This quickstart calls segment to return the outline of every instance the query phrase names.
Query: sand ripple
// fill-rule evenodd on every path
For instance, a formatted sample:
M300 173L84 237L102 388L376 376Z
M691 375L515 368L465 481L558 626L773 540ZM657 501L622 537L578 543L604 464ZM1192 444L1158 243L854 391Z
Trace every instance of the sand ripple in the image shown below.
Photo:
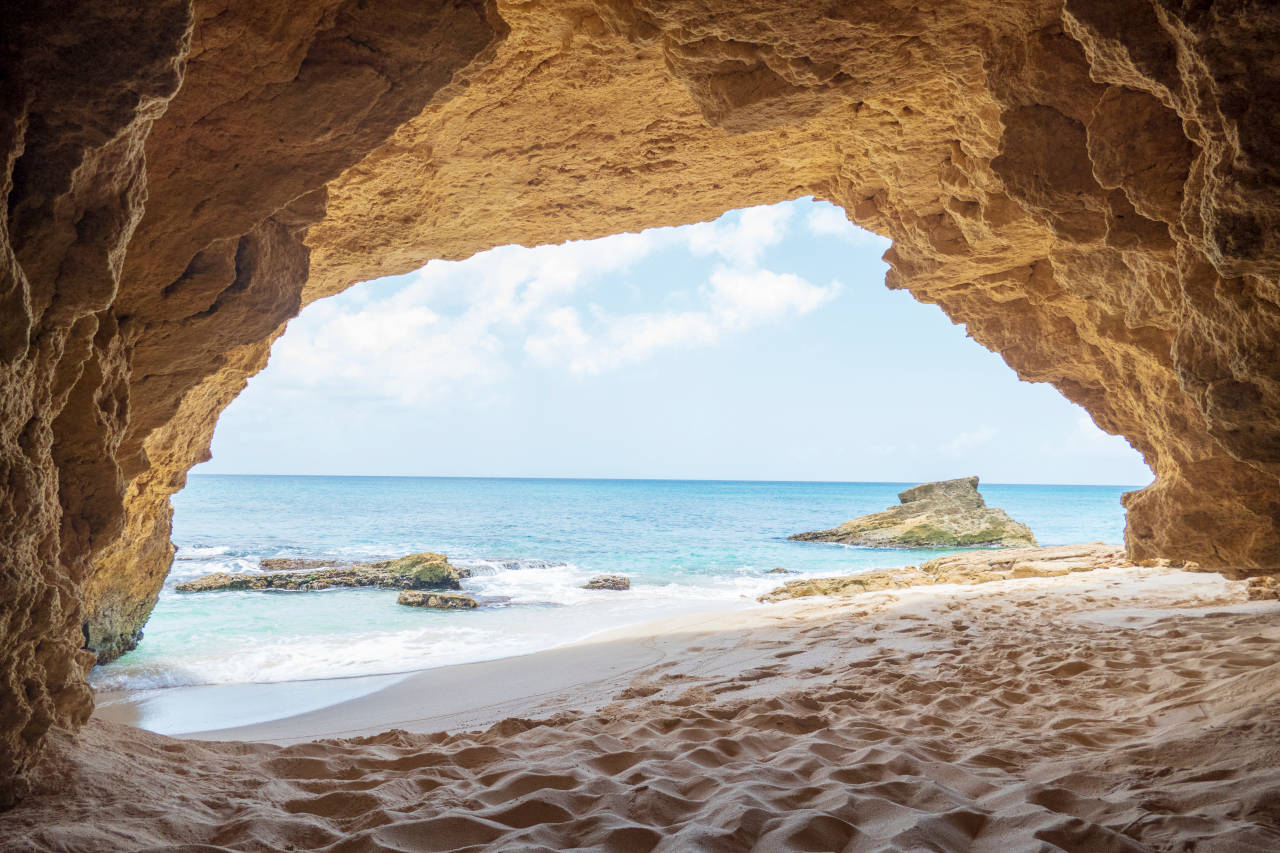
M181 741L95 721L74 744L64 736L41 775L39 797L0 818L0 835L13 850L187 849L372 851L517 850L685 851L1058 850L1277 850L1280 839L1280 610L1241 605L1239 591L1196 596L1168 583L1168 571L1124 570L1060 582L1020 581L928 595L884 594L787 610L759 631L690 638L684 654L638 674L604 709L535 720L510 717L482 732L431 735L392 731L372 737L289 746Z

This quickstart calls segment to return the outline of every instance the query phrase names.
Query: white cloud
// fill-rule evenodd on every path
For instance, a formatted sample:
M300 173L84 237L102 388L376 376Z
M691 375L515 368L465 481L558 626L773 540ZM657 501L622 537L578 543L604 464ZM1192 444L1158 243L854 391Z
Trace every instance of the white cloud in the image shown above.
M888 247L890 241L852 223L847 217L843 209L831 203L819 202L814 205L805 217L805 226L812 235L822 238L836 238L846 242L861 245L879 242Z
M759 268L762 251L784 239L794 214L791 204L747 209L710 223L531 248L505 245L462 261L432 261L389 293L379 291L396 283L370 282L307 308L276 346L267 376L277 387L315 389L414 405L453 392L473 392L510 374L518 359L589 376L643 361L662 351L709 346L727 336L816 310L838 294L839 283L819 287L798 276ZM685 262L694 284L652 300L668 310L622 311L584 303L587 288L616 288L627 271L665 249L722 260L708 275L704 263ZM646 279L642 293L663 291L670 282Z
M1080 410L1071 430L1066 435L1061 447L1055 448L1055 452L1060 452L1065 449L1074 453L1104 456L1108 455L1127 456L1132 453L1132 449L1125 438L1105 432L1095 424L1092 418L1086 411Z
M958 434L943 447L950 452L960 452L967 451L988 443L998 435L998 430L990 425L984 425L978 429Z
M781 274L764 269L748 271L719 268L712 273L710 301L714 312L722 317L725 328L742 329L749 328L776 317L808 314L837 295L840 285L834 282L827 287L817 287L794 274L786 273Z
M271 363L271 378L288 386L311 388L339 386L348 394L393 400L407 404L423 401L462 384L493 381L505 372L499 339L486 328L469 322L443 323L439 317L424 307L401 309L388 304L375 305L366 310L322 319L320 323L298 324L275 346Z
M780 242L786 235L793 212L792 206L788 204L744 208L735 219L722 218L713 222L700 223L679 229L689 250L698 256L718 255L725 261L735 266L754 267L765 249Z
M1099 428L1087 412L1081 412L1077 418L1070 438L1074 441L1087 445L1104 446L1113 442L1116 437L1108 434Z
M592 278L625 270L671 242L671 236L662 232L675 229L655 229L637 234L621 234L588 241L576 241L532 248L505 246L483 252L463 261L433 261L417 273L417 279L394 298L395 304L406 306L422 304L442 305L461 309L467 314L500 323L521 324L543 307L570 296L588 284Z
M594 336L585 330L575 309L553 312L538 330L527 339L524 350L537 362L546 366L564 365L575 374L594 374L644 360L664 349L686 349L713 344L728 334L738 333L791 316L806 315L837 296L841 286L835 282L825 287L816 286L793 274L781 274L762 269L744 270L721 267L712 272L709 283L700 293L703 307L693 311L638 313L600 318L600 329Z
M805 222L811 233L820 236L843 236L855 227L847 218L843 210L833 205L820 205L813 208L806 217Z
M563 307L550 312L543 321L541 331L527 338L525 345L525 351L537 361L544 363L553 363L562 359L564 353L589 353L594 345L591 338L582 327L577 310L572 307Z
M504 338L520 335L527 327L556 312L563 301L598 277L627 269L673 239L659 230L534 248L507 246L484 252L464 261L433 261L417 272L409 283L393 294L379 298L377 281L363 284L340 296L309 306L273 349L270 378L286 386L309 388L341 386L343 393L394 400L409 406L454 391L496 381L509 372Z

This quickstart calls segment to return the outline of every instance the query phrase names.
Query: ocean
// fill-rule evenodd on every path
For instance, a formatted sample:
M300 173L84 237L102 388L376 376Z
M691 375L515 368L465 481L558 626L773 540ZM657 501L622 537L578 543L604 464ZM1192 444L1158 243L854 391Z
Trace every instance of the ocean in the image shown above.
M783 581L918 563L947 552L873 549L786 541L791 533L829 527L897 503L896 494L912 483L855 483L559 479L193 475L174 501L175 561L138 649L93 671L90 682L100 690L153 690L175 686L243 684L378 675L526 653L572 642L612 628L695 611L743 608ZM419 551L443 551L455 565L472 569L463 592L507 600L475 611L438 612L397 606L395 590L175 593L174 585L213 571L257 572L259 560L273 556L381 560ZM1129 487L980 484L985 500L1030 526L1043 546L1094 541L1122 543L1124 519L1119 497ZM596 574L625 574L633 582L630 592L588 591L580 587ZM775 566L794 570L796 575L765 574Z

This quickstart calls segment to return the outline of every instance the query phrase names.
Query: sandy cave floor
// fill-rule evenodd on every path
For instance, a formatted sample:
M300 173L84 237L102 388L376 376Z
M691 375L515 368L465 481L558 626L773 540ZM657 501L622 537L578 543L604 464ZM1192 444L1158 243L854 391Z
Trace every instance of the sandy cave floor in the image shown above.
M632 637L655 663L586 679L480 731L422 735L395 729L375 736L291 745L179 740L95 719L78 737L58 736L27 803L0 816L0 848L7 850L465 850L1172 850L1275 851L1280 840L1280 602L1246 602L1242 585L1208 574L1131 567L963 587L935 587L795 602L726 616L721 624ZM586 652L609 658L622 647L605 642Z

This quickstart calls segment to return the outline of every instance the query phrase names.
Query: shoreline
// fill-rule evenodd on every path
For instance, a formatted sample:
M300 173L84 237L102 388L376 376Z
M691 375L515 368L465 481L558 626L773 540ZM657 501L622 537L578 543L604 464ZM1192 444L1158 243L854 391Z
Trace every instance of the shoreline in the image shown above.
M183 739L248 740L281 743L308 739L283 734L290 726L305 725L317 736L348 737L382 731L395 725L439 719L445 729L462 720L487 719L488 714L475 715L471 684L499 682L505 686L500 695L486 694L480 700L489 705L526 705L546 690L535 690L520 677L526 672L538 672L538 681L545 681L549 672L559 673L555 689L575 688L578 668L590 668L604 660L642 661L647 655L638 647L665 635L678 634L699 626L709 633L733 629L737 615L765 609L776 612L796 609L797 602L786 605L753 604L743 607L709 607L695 612L604 629L553 647L490 659L421 668L386 674L339 676L289 681L179 686L138 691L102 691L93 718ZM209 704L237 703L252 708L296 709L229 725L175 729L168 725L148 727L171 720L198 720L210 717ZM405 720L383 719L370 725L329 729L348 714L362 715L364 702L394 701L408 715ZM457 688L438 700L434 712L413 716L410 708L435 687L437 691ZM595 683L645 665L640 663L619 673L610 667L581 680L585 683ZM757 621L747 616L746 623L754 626ZM312 698L329 690L329 697Z
M317 713L330 706L348 703L366 695L391 689L404 680L423 681L427 672L447 671L433 681L443 685L467 684L469 679L507 679L502 661L624 638L646 637L682 630L693 623L705 630L715 630L720 617L760 608L758 601L775 604L792 597L797 586L806 590L803 595L854 590L858 585L870 590L952 582L967 584L1011 577L1049 576L1105 566L1129 565L1119 547L1093 542L1080 544L1019 549L987 549L945 552L918 567L872 568L831 577L772 580L780 584L754 601L744 595L736 599L695 598L665 607L674 614L656 618L652 612L626 610L613 614L614 626L591 624L592 619L567 638L522 649L494 649L490 655L469 655L460 661L408 666L400 670L242 682L222 682L136 689L110 689L97 692L95 717L167 735L193 737L205 733L245 729L278 720ZM460 708L448 704L428 716L451 722ZM578 650L581 665L591 667L598 656ZM490 665L454 673L451 667ZM588 611L579 610L572 616L580 621ZM565 656L553 657L556 667ZM652 601L644 601L642 606L652 609Z
M658 619L650 619L592 631L583 636L545 648L491 658L365 675L345 675L280 681L185 685L137 690L108 690L95 693L95 718L169 736L191 739L216 732L246 730L284 720L316 713L374 694L408 680L418 681L430 673L450 671L445 680L464 677L484 678L486 672L500 673L517 668L507 663L562 651L576 650L563 657L580 657L583 664L590 664L596 656L579 648L668 633L678 626L705 621L714 623L721 617L772 606L769 604L706 601L701 609ZM178 728L189 721L227 717L243 719L224 724ZM221 740L243 739L239 736L217 737Z
M1280 836L1280 744L1280 601L1249 601L1245 582L1162 567L1131 566L970 584L935 584L791 601L700 618L683 616L550 651L425 671L336 705L258 725L172 738L94 718L76 735L56 732L49 755L33 775L33 796L0 818L0 835L21 850L84 850L206 845L237 849L813 849L1173 849L1272 850Z
M789 622L831 619L833 613L858 605L889 609L982 593L998 595L1025 586L1047 585L1048 591L1102 571L1171 572L1167 569L1134 569L1096 570L1067 577L1006 580L991 584L944 584L832 596L813 596L745 607L713 608L596 631L580 639L522 654L376 675L335 677L276 682L181 686L148 691L112 691L95 711L93 718L187 740L259 742L286 745L321 739L367 737L392 729L423 733L484 728L508 717L546 717L567 711L593 713L625 692L634 674L683 659L699 659L699 669L710 669L706 643L718 646L759 643L772 627ZM1191 615L1186 607L1157 611L1150 607L1113 606L1096 611L1099 619L1152 620L1152 613ZM1208 575L1174 572L1190 579L1190 586L1216 587ZM1237 610L1267 609L1266 603L1239 603ZM730 657L730 670L741 661Z

